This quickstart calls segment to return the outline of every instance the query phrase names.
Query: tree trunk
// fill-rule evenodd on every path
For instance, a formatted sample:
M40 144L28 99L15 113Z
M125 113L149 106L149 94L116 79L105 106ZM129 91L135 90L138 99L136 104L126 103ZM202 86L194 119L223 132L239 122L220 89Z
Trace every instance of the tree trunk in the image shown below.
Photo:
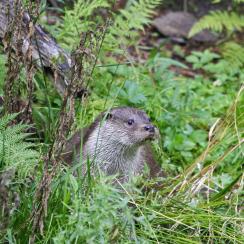
M19 33L18 40L17 44L14 36L10 38L12 38L11 44L11 48L15 51L21 52L23 56L26 55L28 49L31 48L32 52L30 57L36 66L51 75L54 85L62 96L64 92L65 88L69 82L70 71L71 65L71 59L70 54L60 47L51 36L42 29L39 25L35 24L33 29L34 31L33 37L29 42L28 34L29 26L33 22L27 12L24 12L21 19L17 21L21 21L22 30ZM0 0L0 40L2 44L4 44L4 40L8 32L11 22L14 18L15 14L15 7L14 0Z

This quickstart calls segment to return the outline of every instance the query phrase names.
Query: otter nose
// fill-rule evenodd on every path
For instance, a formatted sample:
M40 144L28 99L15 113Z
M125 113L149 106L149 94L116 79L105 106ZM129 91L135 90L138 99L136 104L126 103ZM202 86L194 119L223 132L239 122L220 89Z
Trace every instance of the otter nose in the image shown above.
M150 132L153 133L155 132L155 130L154 126L150 125L146 125L144 128L145 130Z

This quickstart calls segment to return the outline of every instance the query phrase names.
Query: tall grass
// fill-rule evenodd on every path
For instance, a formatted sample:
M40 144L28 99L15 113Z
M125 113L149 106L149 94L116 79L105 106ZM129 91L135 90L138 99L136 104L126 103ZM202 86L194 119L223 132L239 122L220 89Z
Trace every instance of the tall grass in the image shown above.
M113 186L113 177L101 175L95 178L87 178L80 175L81 163L70 167L61 165L51 184L51 192L44 224L43 235L38 234L35 243L203 243L244 243L243 226L243 142L244 114L243 85L234 99L235 84L226 84L218 87L205 77L199 76L191 80L176 75L168 69L171 64L186 68L184 65L157 55L151 57L147 62L140 64L121 65L112 57L106 57L103 52L101 59L106 61L96 67L91 85L92 94L82 105L78 101L76 105L76 119L75 126L80 127L88 125L100 111L115 105L123 105L140 107L148 112L161 132L162 136L158 144L154 146L159 162L168 173L167 178L149 179L146 172L126 185ZM17 172L4 187L10 192L17 195L20 205L10 207L7 226L0 230L1 241L8 243L28 243L32 231L33 203L44 166L42 160L35 168L30 164L26 164L25 172L30 172L21 182ZM61 98L47 86L43 89L37 87L35 93L35 122L44 142L42 146L39 145L40 151L46 152L52 139L51 131L55 130ZM2 173L7 165L1 164L0 183L2 183ZM45 104L44 91L48 97L49 104ZM46 120L52 128L46 128ZM12 165L19 164L17 159ZM37 83L41 82L37 75ZM234 100L231 106L230 99ZM10 203L15 202L9 198Z
M75 176L74 171L80 168L80 164L70 168L61 167L59 173L52 182L51 196L48 205L48 210L44 225L44 234L36 239L36 243L46 243L50 242L59 243L105 243L109 242L128 243L217 243L243 243L243 215L241 211L243 203L243 173L242 169L243 155L243 130L243 86L233 103L222 118L216 121L209 131L207 146L198 158L179 174L162 179L149 180L146 176L138 178L128 184L118 187L112 186L112 179L103 175L99 177L90 179ZM21 203L18 209L13 209L8 227L2 233L2 240L12 243L24 243L28 242L32 226L31 217L33 199L42 169L41 165L36 170L35 177L20 186L18 192ZM18 184L18 178L14 178L12 184ZM227 174L232 177L228 179Z

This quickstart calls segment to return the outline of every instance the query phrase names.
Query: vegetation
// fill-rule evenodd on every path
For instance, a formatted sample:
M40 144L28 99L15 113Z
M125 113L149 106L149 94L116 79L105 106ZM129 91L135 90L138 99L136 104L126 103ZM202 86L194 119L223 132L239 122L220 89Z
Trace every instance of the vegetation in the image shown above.
M102 175L94 178L80 176L81 163L70 167L60 164L52 180L50 194L45 214L44 225L35 229L35 243L202 243L244 243L243 226L243 201L244 109L244 64L243 60L230 50L243 48L234 37L226 45L232 45L233 49L225 48L225 52L217 52L210 48L203 51L196 50L184 55L183 61L177 61L166 55L165 50L152 48L147 53L147 58L142 59L144 50L138 46L140 36L161 1L154 0L129 1L127 7L117 14L113 13L109 23L104 23L101 17L94 18L93 13L101 8L108 10L111 6L110 1L85 1L77 0L73 7L66 8L61 22L51 27L45 23L47 28L67 51L71 51L79 45L80 33L100 25L105 25L106 33L102 39L95 69L91 73L87 85L90 92L89 97L75 103L75 122L71 131L89 125L100 112L114 106L134 106L146 111L160 131L161 137L153 146L159 163L169 176L162 178L148 180L146 168L143 176L139 176L126 185L116 187L111 183L114 178ZM27 243L33 234L33 218L39 185L46 168L45 157L52 146L58 126L59 115L62 105L62 98L39 70L34 77L33 116L36 133L32 134L26 132L28 125L21 124L13 125L18 114L5 115L0 120L0 202L3 207L1 213L0 234L1 242L18 243ZM6 56L0 55L0 95L5 95L3 89L6 76ZM238 30L244 27L237 22L238 28L232 23L230 18L224 18L225 24L221 22L222 18L215 18L214 22L215 26L231 26ZM26 97L26 73L24 67L20 75L22 98ZM173 70L192 70L195 75L188 77ZM207 27L199 24L192 33ZM48 172L52 172L54 165L49 166Z
M194 25L189 34L190 37L196 34L205 29L209 29L215 32L224 34L226 39L221 47L223 56L228 63L229 63L231 67L239 67L243 68L244 63L243 46L238 43L242 41L237 39L239 38L234 38L237 33L243 31L244 25L244 17L240 10L241 5L244 1L242 0L233 0L232 11L221 11L219 10L213 11L203 17ZM236 41L232 41L233 38Z

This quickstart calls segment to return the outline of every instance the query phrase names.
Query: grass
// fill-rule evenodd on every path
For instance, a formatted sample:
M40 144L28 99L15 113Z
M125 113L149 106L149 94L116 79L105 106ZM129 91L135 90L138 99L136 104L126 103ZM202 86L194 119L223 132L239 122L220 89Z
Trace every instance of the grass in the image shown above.
M124 53L121 63L107 51L107 45L101 52L89 86L91 93L89 98L75 104L76 114L73 130L89 125L100 112L112 106L134 106L146 111L160 131L161 139L153 145L158 162L169 176L162 179L148 179L146 169L144 175L136 178L130 183L116 187L111 183L114 178L102 175L95 178L77 177L81 164L72 167L60 166L51 184L51 192L45 217L42 235L38 232L35 242L40 243L244 243L243 226L243 138L244 118L243 84L240 88L243 69L239 68L234 74L224 73L223 68L219 69L218 63L223 63L219 56L208 51L193 53L181 63L164 56L159 50L152 50L147 59L140 63L133 62L125 63L124 59L131 60L130 54ZM4 227L0 229L1 242L18 243L28 243L32 229L32 213L35 194L43 172L44 164L42 160L36 161L35 166L26 163L21 169L16 168L16 172L3 183L2 172L6 172L7 165L1 154L0 177L1 186L0 199L7 191L7 208L0 213ZM42 74L36 74L35 79L35 87L33 110L33 115L38 137L41 143L35 143L34 149L44 156L52 142L62 100L50 84L43 84ZM191 62L196 72L196 77L188 78L177 74L169 70L172 65L187 69ZM3 54L0 58L0 86L2 91L5 73L5 59ZM195 62L194 54L204 63ZM10 161L13 166L18 164L18 160ZM19 155L24 159L23 152L20 148ZM27 137L20 135L22 141ZM16 146L14 141L10 147ZM216 82L218 78L223 82ZM34 145L28 144L32 149Z
M235 94L229 89L227 95L225 87L215 87L211 82L199 76L196 80L186 80L182 77L177 77L172 74L166 74L175 79L164 80L163 84L155 79L154 97L147 80L132 81L132 88L123 84L123 73L119 73L117 81L112 83L111 93L107 93L106 89L95 87L95 84L105 86L105 80L96 79L98 83L94 84L94 92L82 108L77 104L77 126L83 126L90 123L101 110L112 104L130 105L145 108L161 131L162 139L155 146L159 161L170 176L158 183L157 179L150 181L140 177L132 183L119 189L110 184L111 180L104 176L88 181L75 177L71 169L62 167L52 183L52 190L48 205L48 210L44 225L44 235L37 238L35 242L74 243L105 243L109 242L128 243L134 242L143 243L243 243L242 226L244 217L241 213L243 178L241 173L243 146L240 145L243 125L243 100L242 89L234 100L233 106L229 106ZM10 189L18 192L21 203L20 207L13 210L8 227L2 234L3 240L13 243L27 243L31 230L31 214L34 194L42 172L42 163L36 170L35 176L31 181L27 178L20 186L17 178L12 179ZM130 101L130 96L124 96L119 92L134 93L133 89L140 91L138 100ZM179 139L179 135L188 147L184 150ZM224 95L228 96L224 102L218 98ZM212 100L216 103L216 109L210 106ZM95 77L102 77L98 71ZM184 97L184 105L180 104ZM149 77L156 75L152 72ZM189 102L185 97L187 93ZM191 136L197 131L196 136ZM215 120L221 115L221 119ZM55 109L56 104L51 110ZM190 116L195 115L194 119Z

